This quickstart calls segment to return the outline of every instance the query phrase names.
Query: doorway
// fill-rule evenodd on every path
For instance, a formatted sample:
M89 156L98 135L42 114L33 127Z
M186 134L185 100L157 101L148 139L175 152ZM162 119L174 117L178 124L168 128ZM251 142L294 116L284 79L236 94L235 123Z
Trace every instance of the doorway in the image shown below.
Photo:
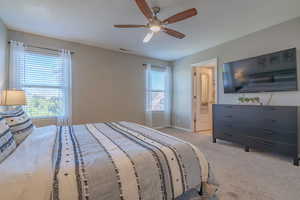
M212 130L212 105L216 103L217 95L217 60L213 59L208 61L196 64L193 65L193 69L192 73L193 79L193 100L192 105L193 112L192 110L193 117L192 123L193 131L197 133L207 133L211 134Z

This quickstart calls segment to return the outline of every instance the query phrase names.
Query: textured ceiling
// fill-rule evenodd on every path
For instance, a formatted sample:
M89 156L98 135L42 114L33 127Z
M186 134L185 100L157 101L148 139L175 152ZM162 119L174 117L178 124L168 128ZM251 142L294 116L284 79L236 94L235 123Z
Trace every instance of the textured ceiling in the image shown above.
M145 24L146 20L137 7L134 0L17 0L0 0L0 16L9 29L17 30L92 45L115 50L122 48L131 50L133 54L137 54L165 60L174 60L237 38L248 34L288 20L300 16L300 0L148 0L149 4L161 7L160 18L164 19L183 10L194 7L198 9L198 16L168 27L181 31L187 35L185 39L179 40L162 33L156 34L149 44L143 44L142 41L147 32L146 29L126 29L121 30L113 28L113 24L125 24L129 23L138 24Z

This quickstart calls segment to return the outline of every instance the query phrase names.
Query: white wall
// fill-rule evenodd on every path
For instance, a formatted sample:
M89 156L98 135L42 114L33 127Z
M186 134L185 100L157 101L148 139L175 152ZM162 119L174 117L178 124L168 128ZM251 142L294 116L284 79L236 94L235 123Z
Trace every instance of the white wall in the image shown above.
M144 63L151 63L155 65L169 65L169 63L159 60L116 52L95 47L35 35L14 31L9 31L9 39L23 42L27 44L51 48L60 48L69 49L75 52L72 58L73 64L73 122L77 124L108 121L116 121L123 120L144 123L145 119L144 112L145 93L144 90L145 86Z
M7 60L7 31L6 27L0 19L0 90L6 87L7 79Z
M230 104L236 104L240 95L236 94L224 94L223 88L222 71L222 67L225 62L237 60L260 55L294 47L298 49L297 57L298 61L298 76L300 81L300 18L295 19L246 36L236 40L228 42L195 54L181 59L174 62L173 75L173 111L172 122L174 126L190 129L191 113L191 96L192 98L191 64L198 63L218 57L218 99L219 103ZM274 96L271 105L300 105L300 91L295 92L283 92L273 93ZM247 96L259 96L265 103L268 99L271 93L261 93L259 94L252 94Z

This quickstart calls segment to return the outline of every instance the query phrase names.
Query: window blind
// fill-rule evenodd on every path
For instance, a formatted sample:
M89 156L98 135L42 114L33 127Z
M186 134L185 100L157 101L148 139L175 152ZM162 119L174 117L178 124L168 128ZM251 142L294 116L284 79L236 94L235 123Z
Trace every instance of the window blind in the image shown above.
M42 52L26 49L24 55L24 69L19 70L20 75L18 76L21 78L20 83L21 88L25 91L27 99L27 104L24 109L28 112L31 117L54 117L63 116L65 107L64 103L65 95L64 93L65 89L65 81L64 83L65 71L62 62L63 62L62 58L58 55L48 52Z
M165 107L165 83L166 73L164 69L162 68L151 67L151 84L150 88L151 102L151 110L154 111L163 111Z

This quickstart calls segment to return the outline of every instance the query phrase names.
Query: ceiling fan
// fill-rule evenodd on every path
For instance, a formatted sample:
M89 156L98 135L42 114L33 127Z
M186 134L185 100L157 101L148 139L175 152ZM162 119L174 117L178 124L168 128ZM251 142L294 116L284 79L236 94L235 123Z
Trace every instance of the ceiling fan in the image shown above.
M136 3L139 8L145 17L147 18L148 22L146 25L136 25L132 24L124 25L114 25L114 27L119 28L148 28L151 30L150 31L146 36L143 41L145 43L149 42L155 33L162 31L168 34L169 35L179 39L183 39L185 36L184 34L179 32L172 29L167 28L166 25L175 23L197 15L197 9L194 8L186 10L170 17L164 20L161 20L157 17L160 11L160 7L155 7L151 10L149 6L146 1L147 0L135 0Z

